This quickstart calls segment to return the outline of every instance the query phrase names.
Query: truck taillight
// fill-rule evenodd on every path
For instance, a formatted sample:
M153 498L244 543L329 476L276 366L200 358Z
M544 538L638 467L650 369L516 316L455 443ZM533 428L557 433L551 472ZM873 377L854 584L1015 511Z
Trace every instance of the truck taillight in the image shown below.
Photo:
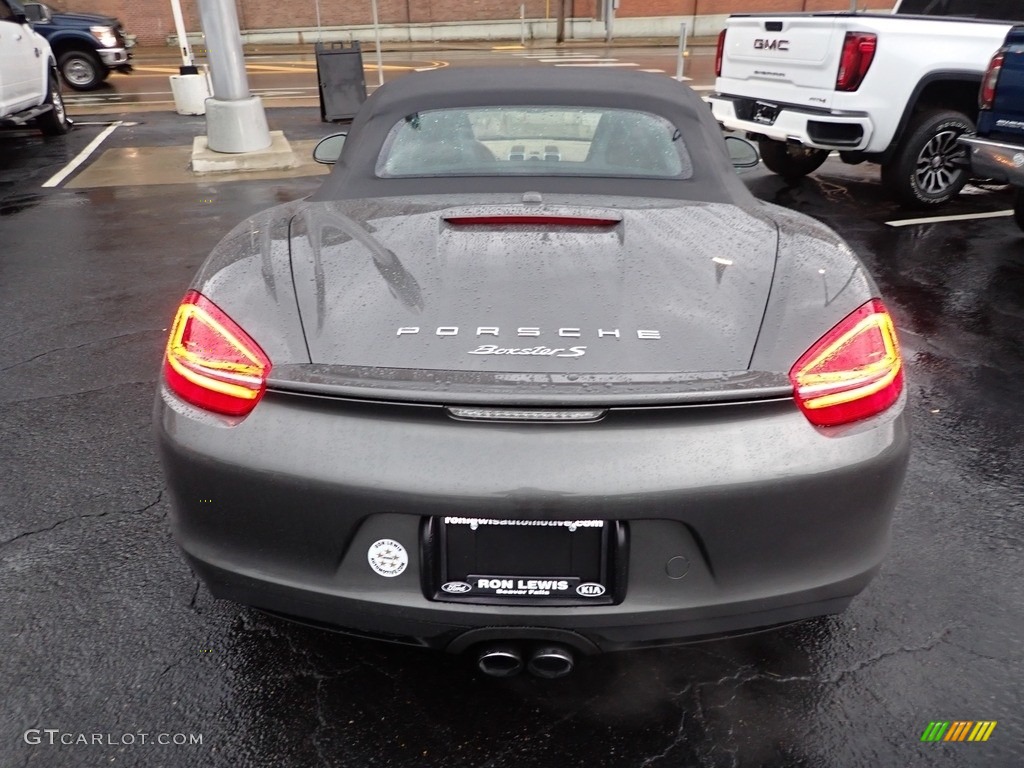
M875 54L877 43L877 37L874 33L854 32L847 32L845 38L842 50L841 59L836 81L836 91L857 91L869 69Z
M990 63L983 79L979 95L979 107L983 110L988 110L993 107L996 85L998 81L1004 60L1004 53L1001 51L995 54Z
M716 77L720 77L722 73L722 68L726 35L727 29L722 29L718 37L715 58L715 73Z

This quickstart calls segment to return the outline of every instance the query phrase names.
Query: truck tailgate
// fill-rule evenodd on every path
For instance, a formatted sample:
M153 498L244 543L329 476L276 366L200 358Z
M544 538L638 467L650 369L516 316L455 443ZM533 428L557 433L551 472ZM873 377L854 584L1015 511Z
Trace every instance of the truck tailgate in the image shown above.
M723 54L722 73L718 89L724 92L756 93L768 101L794 102L793 85L801 89L797 103L806 104L811 103L822 108L830 107L834 94L842 32L839 28L840 18L826 16L730 16Z

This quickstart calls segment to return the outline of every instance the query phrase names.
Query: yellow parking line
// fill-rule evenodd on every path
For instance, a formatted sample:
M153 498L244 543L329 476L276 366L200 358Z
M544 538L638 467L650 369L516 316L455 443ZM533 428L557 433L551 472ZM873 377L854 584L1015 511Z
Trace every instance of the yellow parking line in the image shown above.
M179 67L142 66L138 65L133 65L133 71L140 72L151 72L165 74L179 74Z
M315 65L311 67L307 65L306 67L298 66L264 65L258 64L248 64L247 62L246 67L247 71L260 71L281 73L304 72L316 72Z

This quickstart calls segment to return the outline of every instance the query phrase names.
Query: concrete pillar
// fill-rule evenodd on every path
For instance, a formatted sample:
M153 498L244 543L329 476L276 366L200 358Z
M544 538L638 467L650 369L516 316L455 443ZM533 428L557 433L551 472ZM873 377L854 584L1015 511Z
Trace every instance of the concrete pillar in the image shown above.
M210 67L214 94L206 103L208 149L216 152L229 153L244 153L266 149L272 144L264 109L260 99L251 95L248 84L237 15L234 0L198 0L200 18L206 40L208 62Z

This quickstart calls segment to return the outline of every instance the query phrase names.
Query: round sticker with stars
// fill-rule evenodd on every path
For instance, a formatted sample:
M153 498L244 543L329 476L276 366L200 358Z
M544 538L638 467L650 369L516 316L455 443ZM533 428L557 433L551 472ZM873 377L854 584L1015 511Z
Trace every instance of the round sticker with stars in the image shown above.
M408 555L406 550L399 542L389 539L382 539L373 543L370 547L367 555L369 564L375 573L384 577L396 577L405 571L408 565Z

